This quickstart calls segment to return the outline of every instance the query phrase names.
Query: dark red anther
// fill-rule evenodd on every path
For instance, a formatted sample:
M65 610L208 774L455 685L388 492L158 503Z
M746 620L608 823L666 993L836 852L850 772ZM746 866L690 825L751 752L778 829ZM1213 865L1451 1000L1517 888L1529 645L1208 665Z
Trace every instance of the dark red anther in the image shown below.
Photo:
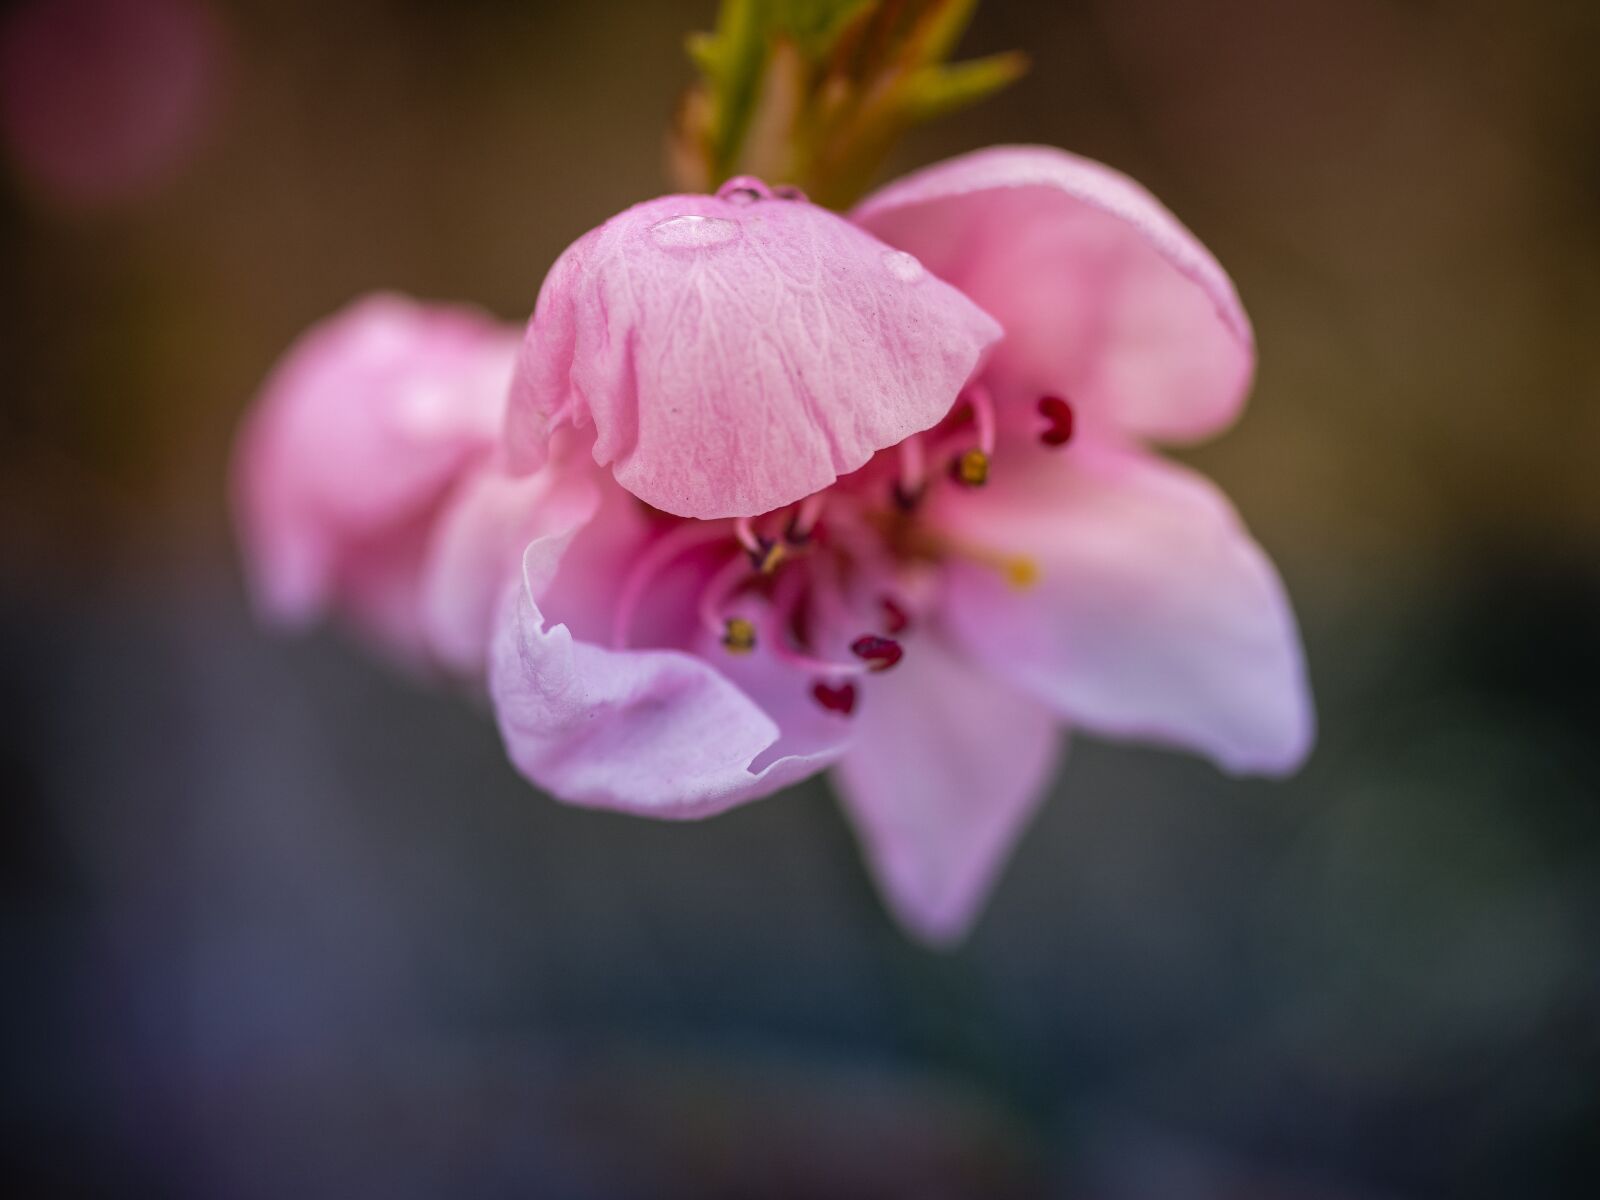
M892 497L896 506L900 511L908 513L914 511L921 501L925 489L920 487L914 490L909 490L898 481L893 485Z
M889 669L900 661L904 653L900 644L892 638L869 634L859 637L851 643L851 651L865 662L873 672L879 672Z
M826 710L848 716L853 712L856 700L856 687L851 683L847 682L834 686L819 680L813 685L812 694L815 700Z
M1073 437L1075 425L1075 416L1072 406L1059 396L1048 395L1041 398L1038 403L1038 412L1049 424L1039 435L1042 443L1048 446L1057 447L1067 444Z
M892 597L886 596L880 598L880 604L885 616L885 628L890 635L896 635L902 633L908 629L911 623L910 616L900 604Z

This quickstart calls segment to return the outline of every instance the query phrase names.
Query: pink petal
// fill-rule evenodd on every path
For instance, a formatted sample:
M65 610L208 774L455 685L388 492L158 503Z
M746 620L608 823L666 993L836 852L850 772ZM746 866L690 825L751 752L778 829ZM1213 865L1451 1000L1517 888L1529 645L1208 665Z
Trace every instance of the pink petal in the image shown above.
M483 469L464 483L440 517L431 540L420 605L430 651L439 664L467 677L482 675L502 596L516 577L524 549L532 540L581 525L591 517L600 501L592 464L553 460L533 475L512 475L497 469Z
M993 472L987 488L949 499L938 518L948 532L965 544L1032 560L1041 574L1034 587L1019 590L991 568L957 560L947 571L946 620L968 651L1074 723L1103 734L1168 743L1205 753L1229 771L1276 774L1295 770L1310 750L1314 721L1298 631L1279 577L1225 498L1208 480L1145 453L1085 444L1060 455L1040 450Z
M805 683L758 651L743 660L705 647L708 658L679 649L612 649L581 637L546 615L566 607L595 623L582 598L596 595L603 577L589 572L606 558L605 549L577 562L579 580L563 589L564 553L578 545L571 530L532 542L524 559L525 583L511 596L491 651L489 687L510 760L530 781L568 803L664 818L702 818L769 794L825 768L841 754L850 736L849 722L828 723L803 704Z
M566 422L595 428L594 457L630 492L663 511L698 518L753 515L797 501L861 466L873 453L939 421L1000 332L991 319L956 291L842 219L803 201L764 199L743 203L711 196L667 196L629 209L569 247L545 281L519 362L507 430L515 466L536 468L551 428Z
M249 577L262 610L278 620L301 623L342 602L357 614L382 610L386 628L398 620L396 610L414 599L428 524L449 489L488 455L498 431L515 347L515 334L473 310L419 304L397 296L379 295L361 300L303 334L275 369L243 426L236 455L234 484ZM379 579L405 585L405 594L382 599L373 593Z
M903 178L864 200L852 217L871 233L918 256L933 271L956 285L1001 322L1006 336L989 369L989 379L1001 400L1016 409L1050 393L1069 398L1089 424L1106 423L1138 436L1186 441L1216 433L1236 419L1251 382L1255 359L1252 331L1230 280L1209 252L1139 184L1106 167L1053 148L1001 146L958 157Z
M855 743L836 768L835 779L886 902L906 927L932 944L953 944L966 934L1050 779L1061 743L1058 720L1042 705L994 679L944 647L933 635L909 643L904 660L889 672L866 681L857 715Z

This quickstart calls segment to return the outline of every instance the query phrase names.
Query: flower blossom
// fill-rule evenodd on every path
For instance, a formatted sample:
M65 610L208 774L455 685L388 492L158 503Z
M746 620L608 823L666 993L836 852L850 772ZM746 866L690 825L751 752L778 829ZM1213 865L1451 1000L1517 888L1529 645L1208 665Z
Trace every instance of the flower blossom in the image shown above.
M391 656L420 667L431 657L421 615L430 546L450 500L474 477L492 470L519 333L472 309L422 305L396 295L378 294L360 300L301 336L274 371L242 430L234 475L238 515L252 589L263 616L280 625L298 626L337 612Z
M890 909L918 936L944 944L964 935L1047 786L1069 730L1154 742L1207 755L1230 773L1290 772L1309 751L1313 722L1298 636L1278 575L1215 487L1145 446L1213 435L1237 417L1254 370L1253 335L1230 281L1209 253L1145 191L1116 172L1053 149L1000 147L955 159L890 184L844 218L753 179L733 180L714 196L668 196L625 211L571 246L548 274L513 371L500 446L451 459L449 486L407 513L426 526L424 562L399 599L431 660L483 675L512 764L533 783L569 803L676 819L712 815L828 768ZM351 434L330 428L323 444L335 459Z

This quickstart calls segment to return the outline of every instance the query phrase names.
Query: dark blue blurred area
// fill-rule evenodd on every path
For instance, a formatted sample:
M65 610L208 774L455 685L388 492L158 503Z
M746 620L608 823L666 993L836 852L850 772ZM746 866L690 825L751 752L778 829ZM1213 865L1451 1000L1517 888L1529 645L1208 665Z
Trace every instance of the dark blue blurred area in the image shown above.
M491 721L471 703L395 677L333 631L294 641L258 629L236 580L222 488L230 430L260 377L295 330L369 286L477 299L517 318L563 244L617 208L660 189L660 130L684 71L678 36L710 20L711 4L267 3L217 5L230 62L210 139L162 193L109 214L57 211L15 170L0 200L0 365L8 382L0 457L0 1081L3 1166L18 1197L834 1197L1332 1200L1594 1196L1600 1179L1600 372L1593 334L1600 311L1600 85L1577 45L1597 24L1587 6L1387 3L1053 4L988 0L968 44L1030 51L1035 75L1003 99L912 141L901 166L996 140L1064 143L1145 177L1234 270L1263 346L1262 378L1245 425L1193 459L1222 483L1283 569L1304 624L1323 733L1310 766L1292 782L1235 781L1190 758L1081 740L969 944L947 956L910 945L883 914L822 782L704 823L674 826L571 810L530 792L505 763Z
M1328 732L1316 763L1292 785L1233 784L1197 762L1082 744L969 947L947 958L909 946L877 909L831 801L815 786L699 826L662 825L570 811L531 796L500 760L490 724L453 700L399 685L334 639L282 646L260 638L228 589L193 579L172 595L9 614L7 647L6 1127L33 1194L539 1196L1434 1196L1581 1195L1594 1173L1600 982L1592 947L1600 911L1595 590L1499 563L1463 583L1461 604L1342 641L1337 660L1318 662Z

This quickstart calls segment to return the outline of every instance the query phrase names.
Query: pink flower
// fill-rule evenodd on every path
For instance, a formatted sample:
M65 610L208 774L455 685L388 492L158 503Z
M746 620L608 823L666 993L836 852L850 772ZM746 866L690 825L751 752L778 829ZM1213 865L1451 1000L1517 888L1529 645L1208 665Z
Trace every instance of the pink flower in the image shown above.
M1219 431L1237 415L1254 369L1251 330L1225 273L1187 231L1139 186L1107 169L1049 148L996 148L932 167L869 197L847 221L746 179L711 197L666 197L627 211L573 245L547 278L519 360L507 425L513 464L542 465L551 430L570 428L598 464L592 502L528 547L490 656L489 685L511 760L530 780L570 802L671 818L714 814L830 766L889 903L908 926L934 942L962 936L1046 784L1068 728L1189 748L1238 773L1286 773L1308 753L1313 724L1297 631L1278 577L1224 498L1204 480L1145 451L1142 439L1192 439Z
M710 196L670 196L632 208L576 242L550 271L516 363L500 446L495 434L508 371L506 337L492 322L371 300L309 335L276 374L242 444L243 513L259 594L270 612L299 619L331 607L370 627L409 658L484 677L512 763L531 781L569 803L676 819L713 815L829 767L890 907L926 940L955 941L970 925L1050 778L1068 729L1152 741L1205 754L1230 772L1279 774L1296 768L1311 744L1312 718L1297 631L1277 575L1217 489L1142 444L1215 434L1238 415L1255 363L1250 328L1222 268L1138 185L1104 168L1047 148L996 148L932 167L871 196L847 219L745 178Z
M424 305L382 293L362 299L304 334L275 369L241 432L235 474L236 502L253 593L264 616L278 623L300 626L331 612L340 613L402 661L421 665L433 658L423 614L427 562L451 501L492 468L519 334L474 310Z
M939 421L1001 331L995 321L954 288L921 278L921 268L838 216L808 203L773 200L763 185L744 179L713 196L668 196L636 206L583 237L561 256L543 287L518 368L508 429L514 465L539 466L550 430L566 425L592 426L595 461L611 467L618 484L657 508L685 517L711 518L764 513L818 492L883 449Z

